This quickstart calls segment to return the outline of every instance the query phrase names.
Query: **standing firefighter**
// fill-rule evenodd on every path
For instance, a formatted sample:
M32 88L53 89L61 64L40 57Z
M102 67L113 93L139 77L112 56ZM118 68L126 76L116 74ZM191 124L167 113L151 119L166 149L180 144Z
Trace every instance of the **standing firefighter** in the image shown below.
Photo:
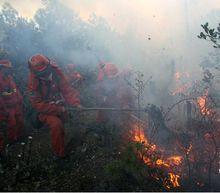
M30 70L29 83L28 87L30 94L30 100L33 106L39 113L38 117L40 121L48 126L50 130L51 135L51 139L53 151L56 157L61 158L65 156L64 145L64 125L63 125L65 113L65 104L73 106L80 107L80 102L78 92L76 91L69 85L67 80L60 68L56 64L52 62L46 57L39 54L35 55L29 59L29 66Z
M19 139L22 135L22 130L24 125L23 118L23 109L22 107L23 99L10 73L11 66L11 62L7 60L0 60L0 125L0 151L1 153L4 148L5 141L7 137L8 144L14 142Z

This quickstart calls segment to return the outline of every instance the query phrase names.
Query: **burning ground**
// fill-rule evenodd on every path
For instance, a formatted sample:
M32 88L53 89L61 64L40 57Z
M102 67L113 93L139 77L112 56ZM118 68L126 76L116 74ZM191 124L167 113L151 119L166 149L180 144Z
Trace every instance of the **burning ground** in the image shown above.
M23 142L8 146L6 150L7 155L1 167L1 189L12 191L111 191L149 191L218 190L219 148L218 150L219 129L219 118L217 110L213 103L212 97L206 87L202 90L204 82L202 80L200 83L196 82L187 91L174 96L171 90L170 97L177 101L170 105L161 107L151 104L147 104L145 112L139 113L121 113L115 112L121 117L119 122L110 123L102 125L97 124L95 120L96 114L93 112L70 113L68 122L66 122L66 134L68 159L61 162L52 161L52 156L50 152L50 140L48 131L45 127L37 129L34 127L29 131L30 137L25 138ZM86 95L87 87L81 90L83 95L89 97ZM196 86L197 90L193 87Z
M4 152L6 156L1 160L0 171L0 190L9 191L199 191L219 191L220 148L219 121L219 82L218 77L219 69L212 65L213 61L206 61L205 65L201 65L197 74L179 67L180 63L184 66L183 60L173 58L157 50L157 56L158 60L146 61L146 58L152 58L153 53L149 51L148 55L144 52L145 48L140 40L135 39L133 33L121 34L113 30L103 18L92 15L87 23L60 2L44 1L45 5L37 11L33 20L22 18L17 11L8 4L4 4L0 16L1 25L0 34L1 50L0 54L1 58L9 58L13 64L13 75L24 97L25 121L27 135L22 141L7 146ZM66 148L68 156L66 160L56 161L52 159L49 133L48 129L32 121L33 110L30 105L26 92L27 70L27 58L36 53L42 53L55 60L63 70L66 64L73 62L77 64L78 70L84 78L79 89L83 106L88 107L95 107L97 103L95 89L97 85L97 66L100 61L110 61L116 64L121 73L124 69L129 70L130 75L122 79L123 88L128 88L132 96L126 96L133 98L133 108L142 111L126 112L111 112L108 117L110 121L104 124L96 124L96 112L69 112L68 118L65 123L66 129ZM106 87L110 88L112 83L106 82ZM118 104L114 102L113 106L118 108ZM2 122L0 127L4 129ZM151 50L148 46L146 50Z

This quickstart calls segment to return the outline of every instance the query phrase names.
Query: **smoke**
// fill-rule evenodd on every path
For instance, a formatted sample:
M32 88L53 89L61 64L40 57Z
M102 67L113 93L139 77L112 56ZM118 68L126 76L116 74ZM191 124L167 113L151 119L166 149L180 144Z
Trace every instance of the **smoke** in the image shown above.
M13 63L15 72L16 81L20 83L19 86L25 85L28 71L27 64L28 58L34 54L38 53L42 53L57 62L62 67L69 63L74 63L81 67L85 71L91 71L85 74L87 81L86 90L89 97L82 100L82 104L92 106L90 98L95 91L95 80L98 70L97 66L100 61L109 62L116 64L120 71L126 68L131 68L133 72L138 71L142 73L146 82L151 76L153 78L145 85L144 94L143 105L148 103L155 104L152 114L159 123L159 129L161 142L165 142L164 138L168 138L172 134L168 129L162 116L162 110L157 106L169 107L181 98L179 96L172 96L172 92L175 92L176 86L182 86L185 84L182 94L186 94L187 87L196 81L202 79L202 70L200 66L206 56L211 57L208 52L214 52L214 48L208 43L197 38L197 36L202 29L200 25L209 22L213 27L218 24L220 16L220 0L195 0L191 1L187 0L111 0L84 0L79 1L73 0L44 0L42 4L35 0L25 0L21 1L9 0L12 6L1 1L2 7L0 14L0 58L7 56ZM185 106L177 105L171 113L173 119L180 124L176 125L170 123L173 127L182 129L193 112L188 113L186 109L188 104L188 110L195 106L191 101L186 101ZM184 81L175 82L175 72L180 72L183 76ZM110 91L106 94L112 94L111 86L111 82L107 82L106 85ZM135 85L135 76L130 82ZM91 79L87 76L95 75Z
M25 63L30 56L36 53L43 53L49 57L53 58L62 65L70 62L75 63L81 66L87 66L95 68L100 61L107 61L115 63L120 69L130 67L135 70L142 71L146 78L152 76L158 87L164 90L173 80L173 72L178 71L187 72L191 74L191 80L201 79L201 71L199 66L203 59L212 48L209 44L198 39L197 36L201 30L200 25L207 21L214 25L217 24L220 12L218 12L219 4L219 0L210 1L206 0L201 1L195 0L194 1L182 0L178 1L172 0L162 1L164 0L148 1L143 0L135 1L116 0L110 1L105 0L81 1L71 1L67 0L61 1L37 1L33 0L29 1L21 1L9 0L8 2L19 11L3 7L2 12L1 47L6 50L15 61L19 58L20 63ZM29 17L27 19L19 16ZM5 1L1 1L2 6ZM5 15L8 21L4 19ZM13 22L12 17L15 17Z

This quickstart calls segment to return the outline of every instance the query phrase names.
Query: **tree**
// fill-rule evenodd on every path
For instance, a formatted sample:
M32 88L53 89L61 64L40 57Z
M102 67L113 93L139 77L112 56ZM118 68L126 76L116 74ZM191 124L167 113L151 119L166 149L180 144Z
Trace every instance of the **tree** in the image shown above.
M213 47L216 48L220 48L220 23L219 25L216 29L214 28L209 27L209 23L208 22L203 25L201 25L204 31L199 34L201 35L198 35L198 38L208 40L206 41L210 41L214 44Z

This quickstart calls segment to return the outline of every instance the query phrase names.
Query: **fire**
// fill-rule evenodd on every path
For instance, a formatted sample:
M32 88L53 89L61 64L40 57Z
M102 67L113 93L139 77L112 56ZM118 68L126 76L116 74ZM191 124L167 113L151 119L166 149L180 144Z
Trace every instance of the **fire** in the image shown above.
M180 93L184 93L190 86L190 84L183 84L183 85L175 89L172 93L172 95L175 95Z
M176 72L174 75L176 81L179 81L181 77L181 73L180 72Z
M182 162L182 156L173 156L171 157L170 157L167 159L169 163L170 161L170 165L176 165L177 166L181 164Z
M207 107L208 89L203 96L199 97L198 97L197 101L200 111L202 115L211 115L212 110L208 108Z
M186 151L186 153L188 156L191 151L193 146L192 145L191 143L189 147Z
M142 125L135 124L134 126L133 124L133 128L131 132L133 133L131 133L133 137L133 141L136 142L138 142L146 144L148 143L147 138L145 136L143 129L139 129L138 127Z
M182 157L180 156L173 156L166 158L158 157L158 159L152 159L152 155L153 155L158 152L161 152L159 148L154 144L149 143L149 141L145 135L143 127L143 126L144 125L136 123L138 124L133 124L132 127L131 131L132 141L137 142L143 144L143 151L139 151L138 154L138 156L142 159L144 163L151 167L162 167L168 169L169 171L174 168L172 167L179 166L182 162ZM180 185L179 182L180 176L171 172L169 172L168 175L168 182L164 181L164 185L169 189L171 188L169 184L171 184L173 188L181 186Z
M184 79L185 77L188 78L190 77L190 74L187 72L182 72L182 73L177 71L174 75L175 81L181 81L179 80L183 77Z
M188 90L186 89L189 89L191 85L191 83L187 83L184 81L180 81L183 80L185 78L189 78L190 76L188 72L182 72L184 73L178 72L177 71L174 75L174 77L177 89L176 87L172 93L172 95L181 94L179 93L184 93ZM180 86L177 86L178 85Z
M169 167L169 166L164 160L160 159L159 158L156 162L156 165L161 166Z
M156 165L165 167L169 167L168 168L172 166L177 166L181 164L182 162L182 157L180 156L172 156L170 157L165 160L159 159L156 161Z
M172 173L168 173L169 177L170 180L174 188L175 187L179 187L180 186L179 181L180 176L178 175L176 175Z

